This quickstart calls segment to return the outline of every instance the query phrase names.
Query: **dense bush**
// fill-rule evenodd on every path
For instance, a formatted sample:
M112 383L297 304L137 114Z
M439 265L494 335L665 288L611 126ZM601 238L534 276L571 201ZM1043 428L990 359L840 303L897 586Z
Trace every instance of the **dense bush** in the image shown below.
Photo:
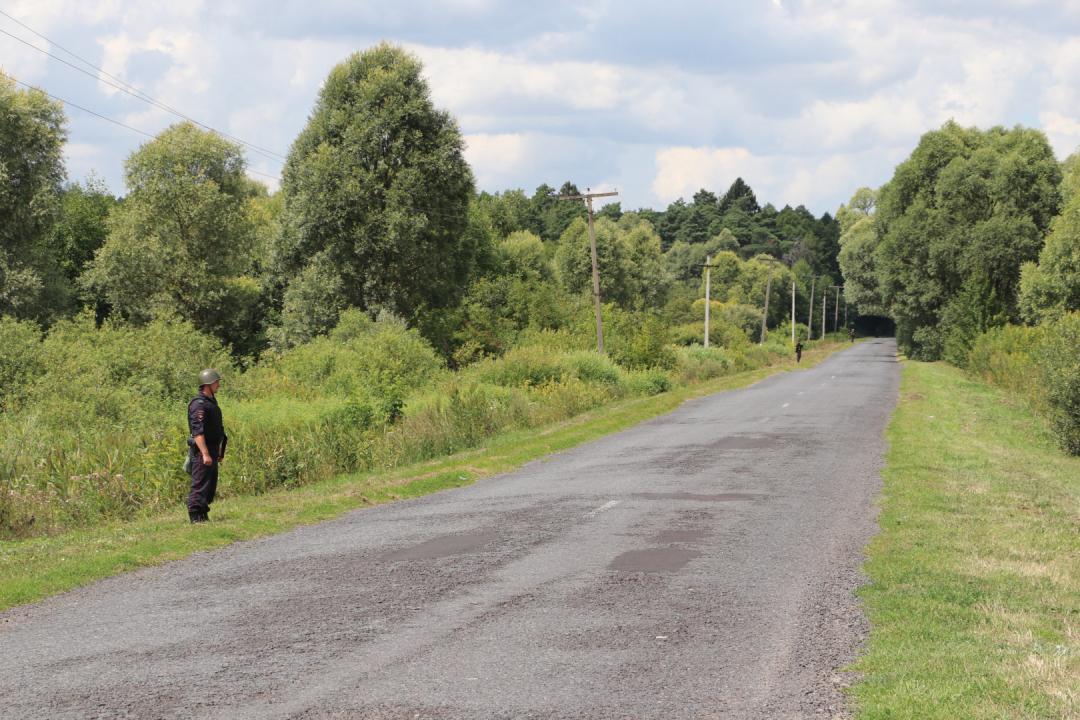
M1049 422L1056 441L1065 452L1072 455L1080 455L1080 313L1073 312L1046 327L1040 350L1038 369L1041 388Z
M969 355L966 366L968 371L995 385L1026 396L1035 411L1045 414L1056 442L1064 452L1080 456L1080 321L1080 313L1069 313L1052 323L1038 327L1009 326L994 328L977 338Z
M1043 328L1008 325L991 329L975 340L965 364L968 372L995 386L1033 397L1036 389L1036 375L1031 371L1036 365L1036 358L1043 334Z

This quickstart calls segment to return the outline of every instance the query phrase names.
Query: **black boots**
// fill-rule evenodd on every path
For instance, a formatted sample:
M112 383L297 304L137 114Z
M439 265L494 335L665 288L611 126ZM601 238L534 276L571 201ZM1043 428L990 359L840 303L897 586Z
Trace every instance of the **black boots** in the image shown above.
M196 523L207 522L208 520L208 512L189 512L189 519L192 524Z

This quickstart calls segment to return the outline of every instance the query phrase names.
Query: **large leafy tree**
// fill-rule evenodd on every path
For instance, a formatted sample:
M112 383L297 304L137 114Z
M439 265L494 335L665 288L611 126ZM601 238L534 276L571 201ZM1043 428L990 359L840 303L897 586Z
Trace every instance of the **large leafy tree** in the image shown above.
M0 314L49 322L64 309L68 299L67 285L44 249L43 242L53 227L59 207L60 192L66 176L63 159L63 147L66 140L66 117L60 103L53 101L40 90L20 90L14 80L0 72L0 220Z
M351 306L369 312L387 310L411 319L421 307L445 307L458 302L468 282L475 252L475 239L469 231L469 205L474 193L474 177L463 156L464 142L454 116L434 106L420 60L399 46L385 43L355 54L333 68L324 83L306 127L292 145L283 174L284 228L277 254L277 272L284 277L282 342L294 343L329 330L342 310Z
M859 308L862 313L888 316L888 310L884 306L879 290L877 276L875 272L874 255L879 243L879 238L874 226L874 192L868 188L859 188L847 206L841 206L837 213L837 219L844 231L839 241L841 248L838 256L839 266L843 275L845 297Z
M605 303L612 302L624 307L631 307L637 300L643 300L649 307L660 307L664 302L671 283L671 274L663 267L660 238L647 221L640 221L634 226L618 224L605 217L594 220L600 289ZM592 295L592 279L591 246L587 221L578 219L571 224L562 236L555 260L562 282L571 292Z
M951 121L938 130L925 134L909 159L899 165L892 180L878 191L874 225L881 240L873 258L880 296L897 323L898 342L907 354L924 359L937 359L944 350L949 328L941 326L941 313L970 277L983 276L1009 316L1016 316L1021 264L1036 259L1060 203L1061 170L1042 131L1017 126L1010 130L998 126L987 131L962 127Z
M260 287L252 276L252 249L255 236L248 213L251 200L266 194L265 188L246 178L244 153L237 144L187 122L171 126L129 156L125 164L125 179L129 195L112 213L108 222L108 238L79 280L85 290L101 294L113 309L136 322L178 315L202 331L215 334L240 352L248 351L260 301Z

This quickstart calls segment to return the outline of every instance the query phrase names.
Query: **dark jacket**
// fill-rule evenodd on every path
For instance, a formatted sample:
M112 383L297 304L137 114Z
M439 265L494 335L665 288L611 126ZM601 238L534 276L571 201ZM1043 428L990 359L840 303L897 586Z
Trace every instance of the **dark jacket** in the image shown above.
M188 405L188 416L189 430L192 437L203 435L208 448L212 447L224 449L227 439L223 428L222 413L215 399L201 392Z

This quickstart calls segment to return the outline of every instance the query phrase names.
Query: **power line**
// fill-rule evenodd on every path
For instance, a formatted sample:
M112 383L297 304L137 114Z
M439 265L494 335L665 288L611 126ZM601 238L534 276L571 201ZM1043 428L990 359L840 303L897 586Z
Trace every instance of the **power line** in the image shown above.
M107 117L88 109L67 101L59 97L49 93L40 88L32 86L8 75L13 81L31 90L36 90L53 99L76 108L114 124L144 135L153 139L157 139L156 136ZM280 178L246 168L245 171L281 182ZM169 143L168 144L175 145L175 143Z
M275 162L280 162L286 159L283 155L260 147L239 138L225 134L209 126L199 122L159 101L131 85L108 73L77 55L71 52L4 12L0 9L0 14L8 18L57 48L109 78L126 87L121 87L100 78L6 31L0 29L0 32L94 79L151 105L175 115L224 137L246 146Z

